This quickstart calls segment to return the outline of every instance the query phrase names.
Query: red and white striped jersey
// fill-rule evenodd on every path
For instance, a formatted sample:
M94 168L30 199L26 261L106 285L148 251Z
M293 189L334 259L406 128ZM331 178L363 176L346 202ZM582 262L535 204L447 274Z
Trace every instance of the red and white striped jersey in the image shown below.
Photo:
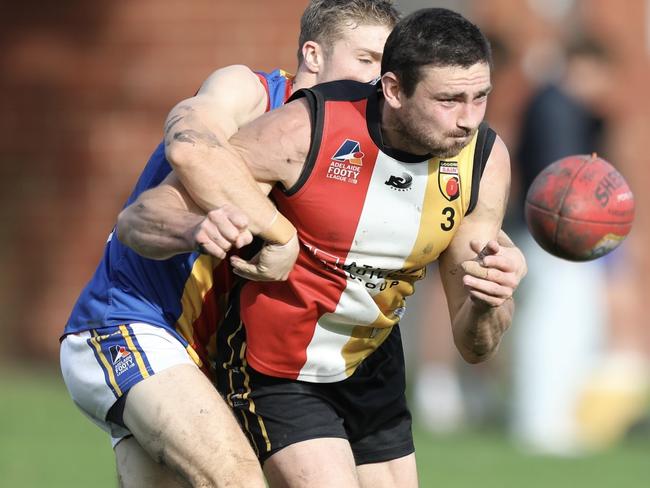
M247 361L257 370L265 374L314 382L332 382L344 379L353 373L358 364L380 345L405 312L407 297L413 294L415 282L424 277L426 265L437 259L446 248L464 217L471 211L476 202L481 174L495 140L495 133L483 123L469 145L456 156L444 160L400 152L383 145L379 122L379 101L381 94L376 86L347 81L330 83L297 93L308 100L312 113L312 146L302 174L294 187L284 191L275 188L273 195L279 209L297 228L302 247L295 267L286 282L247 282L241 292L241 317L247 332Z

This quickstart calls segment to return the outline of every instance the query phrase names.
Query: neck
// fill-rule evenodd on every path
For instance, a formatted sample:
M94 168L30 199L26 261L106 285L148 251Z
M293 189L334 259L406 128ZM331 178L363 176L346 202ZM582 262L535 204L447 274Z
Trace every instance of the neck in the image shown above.
M309 88L317 84L317 74L310 71L302 64L300 64L294 77L292 89L292 93L298 90L305 88Z

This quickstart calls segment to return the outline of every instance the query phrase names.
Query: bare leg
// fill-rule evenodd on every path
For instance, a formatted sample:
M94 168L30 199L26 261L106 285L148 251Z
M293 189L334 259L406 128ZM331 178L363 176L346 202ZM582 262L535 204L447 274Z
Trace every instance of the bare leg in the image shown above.
M300 442L289 446L276 453L267 460L264 465L264 472L271 488L338 488L342 487L351 488L359 487L352 451L347 440L335 438L323 438Z
M135 385L129 392L124 411L124 422L143 448L156 462L163 463L178 474L192 486L228 487L265 487L264 481L260 466L249 444L228 407L209 380L193 365L178 365L165 370Z
M134 437L129 437L119 442L115 447L115 453L119 484L120 488L179 488L189 486L181 481L178 475L163 464L156 463L148 453L142 448Z
M361 488L391 488L395 487L406 488L418 488L418 481L415 454L413 453L404 457L392 460L387 462L368 464L357 466L357 471L360 481Z

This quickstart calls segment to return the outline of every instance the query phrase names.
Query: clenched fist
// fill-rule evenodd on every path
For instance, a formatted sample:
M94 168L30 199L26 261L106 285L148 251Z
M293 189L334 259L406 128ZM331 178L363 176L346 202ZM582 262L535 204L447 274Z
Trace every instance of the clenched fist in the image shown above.
M212 255L220 259L225 258L227 253L232 247L240 248L252 242L252 235L248 229L248 220L246 216L242 211L235 207L230 205L225 205L217 209L210 211L194 228L192 233L196 248L200 253Z
M463 262L461 266L465 274L463 281L473 301L477 303L493 307L498 307L511 297L528 270L524 256L503 231L501 231L496 241L491 240L484 247L479 241L473 241L469 244L477 254L476 258Z

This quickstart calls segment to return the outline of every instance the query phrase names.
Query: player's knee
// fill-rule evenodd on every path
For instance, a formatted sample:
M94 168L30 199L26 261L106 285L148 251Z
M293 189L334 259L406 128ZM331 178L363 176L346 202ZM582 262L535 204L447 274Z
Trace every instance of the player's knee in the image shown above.
M222 459L216 459L208 465L202 465L192 464L184 475L192 487L199 487L203 488L227 486L228 487L264 488L266 486L260 466L256 459L251 460L246 458L238 459L234 457L224 463Z
M252 453L242 452L234 448L223 450L219 449L206 451L202 453L194 452L191 456L184 455L172 449L167 448L161 443L152 447L150 454L156 462L166 465L174 471L192 487L242 487L261 488L265 487L262 471L258 461Z
M149 453L143 449L134 437L125 438L115 446L115 451L118 480L118 485L122 488L178 488L185 485L180 481L180 477L175 474L173 470L161 463L157 463Z

